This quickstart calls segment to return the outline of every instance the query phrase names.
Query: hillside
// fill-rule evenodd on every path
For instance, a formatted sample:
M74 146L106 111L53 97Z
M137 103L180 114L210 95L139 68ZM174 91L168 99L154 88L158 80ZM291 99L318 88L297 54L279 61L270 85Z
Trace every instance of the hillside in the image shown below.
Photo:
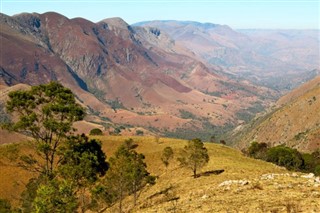
M239 126L233 133L235 138L235 145L241 148L247 146L250 142L254 141L267 143L272 146L282 144L295 148L302 151L311 151L320 148L320 125L319 121L320 115L320 75L309 82L306 83L279 99L274 109L264 115L257 118L249 124L245 126Z
M144 154L150 174L158 176L156 184L143 189L138 199L138 205L131 212L187 212L266 212L272 211L283 212L288 212L288 208L294 209L298 212L316 212L320 211L320 205L316 200L320 198L319 182L314 178L305 178L299 173L293 173L269 163L245 157L238 151L222 145L207 143L205 147L209 150L210 159L209 163L201 172L212 170L225 170L220 175L202 176L196 179L192 178L192 171L180 168L176 161L172 161L167 171L160 159L161 152L167 146L171 146L176 156L180 149L185 145L187 141L166 138L142 137L133 137L134 141L138 146L137 151ZM11 200L14 204L18 204L18 197L28 179L32 174L8 165L8 161L4 160L4 154L15 149L12 145L0 147L1 158L0 197ZM119 136L111 137L96 137L102 141L104 151L109 159L117 148L126 138ZM132 197L127 197L124 203L124 208L126 212L132 208ZM19 144L23 152L27 152L29 147L24 144ZM116 205L104 212L116 212L118 207Z
M166 32L179 44L184 46L196 54L195 55L207 63L221 66L227 71L234 74L239 78L249 79L254 82L276 89L283 91L287 91L312 78L320 72L313 69L319 69L319 52L317 47L319 46L319 30L235 30L226 25L215 24L211 23L202 23L191 21L176 21L172 20L164 21L160 20L158 21L148 21L135 24L137 26L145 26L154 27Z
M42 14L32 13L24 13L10 17L4 14L0 14L0 34L3 45L1 49L0 68L0 81L2 85L10 86L21 83L32 85L42 84L51 81L58 81L73 91L89 112L95 122L105 127L106 132L113 131L107 127L111 124L127 127L140 127L158 134L189 138L184 134L192 129L191 135L198 132L206 134L200 137L208 138L213 134L218 134L228 128L243 122L265 107L269 105L279 93L271 89L253 84L244 80L233 80L217 66L208 66L197 59L191 51L176 42L167 34L161 30L153 28L131 27L123 20L119 18L105 19L96 23L80 18L70 19L54 12L50 12ZM244 116L239 116L244 109L252 109Z

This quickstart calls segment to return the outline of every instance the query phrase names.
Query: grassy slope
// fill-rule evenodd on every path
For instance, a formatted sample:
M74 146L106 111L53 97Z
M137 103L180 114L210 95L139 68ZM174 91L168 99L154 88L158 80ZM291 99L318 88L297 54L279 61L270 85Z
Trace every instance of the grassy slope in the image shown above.
M216 144L205 144L209 151L210 159L209 164L201 171L215 170L224 169L226 171L219 175L203 176L196 179L192 178L192 171L180 168L176 161L172 161L167 171L161 162L160 158L163 147L170 146L174 149L175 155L186 143L186 141L177 139L161 138L157 140L153 137L131 137L138 144L137 151L145 154L148 168L152 175L159 176L155 185L145 187L142 191L138 201L138 206L133 209L133 212L228 212L265 212L276 209L283 212L289 204L296 207L305 212L309 212L313 210L320 212L320 203L315 201L320 198L320 189L309 183L307 179L282 176L274 179L276 180L260 180L261 174L272 173L288 173L284 169L268 163L244 157L241 153L228 147ZM0 197L9 199L11 200L19 195L23 188L22 182L26 182L27 178L32 175L15 168L4 166L2 156L0 165L1 169L0 184ZM122 136L95 137L102 141L104 150L109 158L116 149L127 138ZM242 186L231 185L230 187L219 187L219 184L227 180L247 180L251 182L248 185ZM124 202L125 210L132 209L132 197L128 197ZM105 210L107 212L116 212L117 204L113 208ZM168 201L169 198L179 197L178 201ZM160 193L168 188L172 188L166 193ZM5 146L1 146L0 150L4 150ZM25 144L22 149L27 150ZM16 183L20 183L17 188Z
M286 144L286 145L300 150L305 152L312 151L320 147L320 125L319 121L320 113L319 109L320 107L320 77L318 77L313 80L303 85L280 99L277 105L278 107L272 111L252 121L249 124L238 129L238 131L234 131L233 140L235 145L240 148L247 146L253 140L260 142L270 143L271 145Z

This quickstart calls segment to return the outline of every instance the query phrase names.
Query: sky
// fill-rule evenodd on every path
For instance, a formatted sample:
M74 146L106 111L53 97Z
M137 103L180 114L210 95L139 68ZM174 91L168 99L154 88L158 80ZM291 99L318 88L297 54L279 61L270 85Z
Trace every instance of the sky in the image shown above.
M96 22L100 21L106 18L116 17L120 17L130 24L142 21L155 20L186 20L219 24L225 24L235 29L320 29L320 0L0 0L0 7L1 13L8 15L13 15L25 12L31 12L42 13L52 11L57 12L69 18L81 17Z

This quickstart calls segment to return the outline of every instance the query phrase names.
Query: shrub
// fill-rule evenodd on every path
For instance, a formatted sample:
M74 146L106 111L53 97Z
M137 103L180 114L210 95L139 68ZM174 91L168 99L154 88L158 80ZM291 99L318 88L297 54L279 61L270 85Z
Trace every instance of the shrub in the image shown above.
M317 176L320 176L320 164L316 166L314 170L314 174Z
M265 143L260 143L253 141L248 149L248 155L251 157L261 159L265 159L266 157L266 153L268 149L268 145Z
M290 170L297 170L303 167L303 160L302 156L296 149L292 149L288 147L281 145L274 147L268 149L266 158L268 162L272 162L280 166L283 166Z
M316 165L316 162L312 154L307 153L303 153L302 156L304 164L303 166L303 170L307 171L308 172L313 172Z
M144 132L141 130L136 130L136 135L140 136L144 135Z
M101 129L97 128L95 128L91 130L89 134L90 135L102 135L103 134Z
M4 199L0 199L0 212L6 213L7 212L11 212L11 206L10 202Z

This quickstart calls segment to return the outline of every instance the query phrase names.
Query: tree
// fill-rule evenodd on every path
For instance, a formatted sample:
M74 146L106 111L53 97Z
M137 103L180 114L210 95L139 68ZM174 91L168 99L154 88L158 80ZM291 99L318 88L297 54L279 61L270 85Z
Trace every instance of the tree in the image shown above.
M167 168L169 164L169 159L170 161L173 157L173 149L170 147L165 147L162 153L161 160L165 166Z
M0 197L0 212L3 213L7 213L12 212L12 210L10 202L8 200L2 199Z
M90 135L102 135L103 134L102 130L98 128L95 128L91 130L89 134Z
M268 144L264 143L259 143L255 141L252 141L248 149L248 153L250 157L261 159L265 159L266 158L266 154L268 149Z
M44 174L48 177L52 178L55 165L58 162L56 158L57 151L61 145L62 142L65 141L72 131L72 125L75 121L82 120L85 114L84 110L80 105L76 103L75 97L71 90L64 87L60 84L56 82L51 82L49 84L34 86L29 91L14 91L9 93L9 99L7 102L6 107L9 112L17 115L18 117L17 121L5 126L11 130L27 134L33 137L35 141L34 145L37 152L44 162L44 163L38 161L33 155L23 156L21 158L24 166L30 169L33 169Z
M141 130L136 130L136 135L139 136L143 136L144 134L145 133Z
M37 193L33 203L34 208L35 212L40 213L72 212L76 212L77 206L78 208L78 203L73 189L74 185L66 180L58 181L60 180L53 179L45 184L41 184L37 190Z
M197 176L197 171L201 168L206 164L208 163L209 159L208 151L207 150L204 146L203 142L199 139L194 139L188 142L188 143L181 152L180 156L178 160L181 164L183 166L192 170L193 172L193 177L196 178Z
M113 198L114 201L119 200L119 211L122 212L122 201L125 195L131 193L134 195L134 205L136 205L137 197L137 193L142 187L146 181L149 174L146 169L146 165L144 162L144 155L136 152L133 147L132 140L129 139L129 141L127 141L122 145L119 148L116 152L114 157L111 157L109 161L110 165L110 168L106 175L106 185L108 190L109 188L108 199Z
M85 212L87 205L85 200L86 188L94 185L98 178L98 176L104 176L108 168L108 163L106 162L106 158L105 154L102 150L100 141L93 139L89 140L84 134L80 136L75 136L71 138L67 143L67 145L60 150L62 158L61 163L58 168L60 177L71 182L74 186L74 190L79 191L77 195L80 201L80 207L82 212Z
M268 162L272 162L280 166L283 166L290 170L296 170L302 168L303 164L303 159L301 153L299 153L296 149L292 149L288 147L281 145L274 147L268 149L266 157Z

